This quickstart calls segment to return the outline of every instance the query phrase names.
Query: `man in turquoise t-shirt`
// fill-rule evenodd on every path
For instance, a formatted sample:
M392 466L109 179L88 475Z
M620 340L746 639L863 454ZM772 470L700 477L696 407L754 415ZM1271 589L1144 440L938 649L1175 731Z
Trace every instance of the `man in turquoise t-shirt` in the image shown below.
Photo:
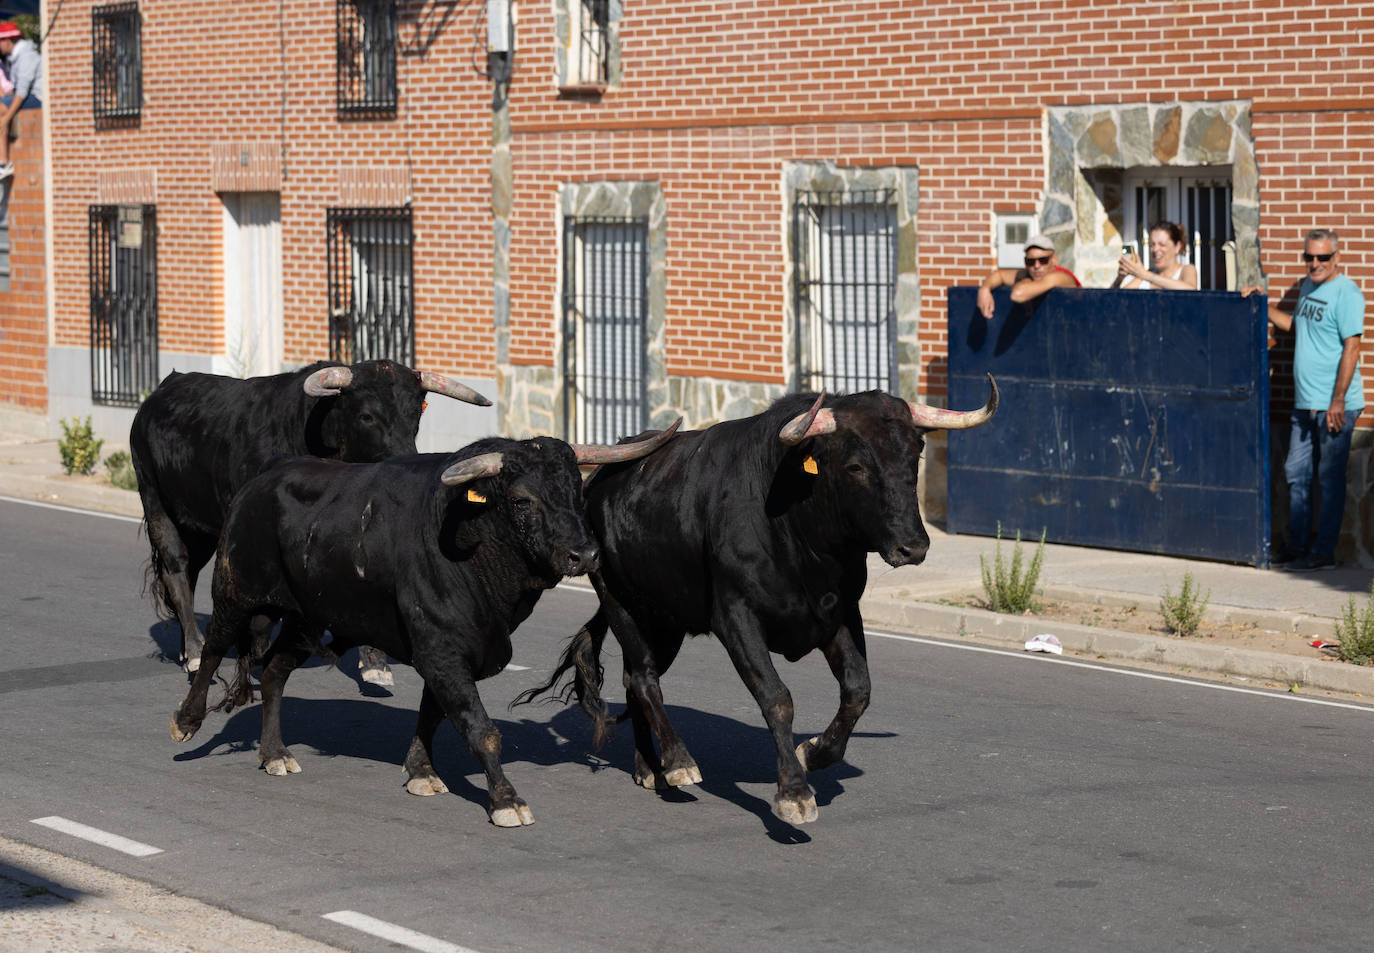
M1364 297L1354 282L1340 273L1339 239L1334 230L1316 229L1306 235L1303 258L1307 271L1295 310L1291 315L1270 304L1268 320L1281 331L1295 330L1294 373L1296 390L1289 448L1284 470L1290 493L1289 538L1285 551L1272 561L1295 571L1310 571L1334 566L1334 551L1340 530L1346 494L1346 469L1354 426L1364 404L1363 387L1358 367L1361 338L1364 327ZM1314 475L1322 496L1315 539L1311 534L1311 498ZM1243 295L1258 289L1248 287Z

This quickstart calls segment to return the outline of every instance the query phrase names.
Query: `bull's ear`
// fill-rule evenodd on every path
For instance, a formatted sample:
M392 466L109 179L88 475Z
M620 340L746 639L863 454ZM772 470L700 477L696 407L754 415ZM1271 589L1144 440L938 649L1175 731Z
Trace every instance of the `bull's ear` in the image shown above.
M501 452L492 452L471 457L458 462L448 467L441 476L441 482L447 486L459 486L480 478L495 475L502 470L503 458Z

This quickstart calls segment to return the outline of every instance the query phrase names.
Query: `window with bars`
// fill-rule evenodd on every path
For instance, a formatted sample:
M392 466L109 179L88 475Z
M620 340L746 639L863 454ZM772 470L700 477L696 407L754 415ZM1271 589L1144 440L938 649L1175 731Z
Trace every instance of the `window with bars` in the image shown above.
M96 405L137 406L158 384L158 354L157 233L155 205L127 206L102 205L89 207L89 235L90 345L92 400Z
M397 108L397 14L395 0L336 0L336 28L337 50L336 89L337 109L340 116L377 116L394 115Z
M1229 167L1186 170L1161 168L1139 169L1128 173L1125 182L1125 229L1127 240L1137 241L1147 268L1150 224L1163 220L1179 223L1185 232L1186 246L1182 259L1194 265L1198 272L1200 289L1231 290L1227 258L1228 242L1233 248L1234 234L1231 217L1232 185Z
M92 11L92 56L94 117L98 121L113 122L135 120L141 116L142 94L141 17L137 2L126 2L96 7Z
M327 265L330 359L350 363L363 360L388 359L414 367L413 229L412 212L409 207L391 208L331 208L327 210Z
M646 367L648 308L649 218L569 217L564 222L562 297L563 301L564 390L565 433L572 442L613 443L622 437L636 434L648 427L648 397Z
M797 323L794 335L798 385L803 390L851 393L873 389L898 392L896 332L897 216L895 193L891 190L852 190L848 191L797 191L792 206L794 312Z

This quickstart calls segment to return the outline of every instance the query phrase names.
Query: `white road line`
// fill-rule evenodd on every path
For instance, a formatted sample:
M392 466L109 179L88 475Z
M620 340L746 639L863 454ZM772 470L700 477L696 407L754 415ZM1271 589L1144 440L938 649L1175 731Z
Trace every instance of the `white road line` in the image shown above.
M70 513L95 516L122 521L138 523L142 522L141 518L118 514L32 500L0 495L0 501L22 504L37 507L57 510Z
M1063 665L1089 669L1117 675L1169 682L1200 688L1260 696L1264 698L1355 710L1374 715L1374 707L1310 697L1293 693L1277 693L1137 670L1120 668L1047 655L1043 653L1028 653L977 645L955 643L947 641L871 630L866 630L867 635L939 647L999 655L1020 660Z
M323 918L352 928L367 934L426 953L477 953L469 949L351 910L344 910L323 914Z
M158 848L57 816L50 816L31 820L33 823L137 857L144 857L162 853L162 849Z

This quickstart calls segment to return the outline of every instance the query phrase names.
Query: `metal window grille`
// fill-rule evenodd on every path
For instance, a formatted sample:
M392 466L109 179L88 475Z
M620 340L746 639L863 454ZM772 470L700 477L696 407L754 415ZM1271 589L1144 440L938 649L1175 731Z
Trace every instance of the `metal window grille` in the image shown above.
M98 120L134 119L140 117L142 100L141 18L137 2L126 2L97 7L92 10L92 56L94 117Z
M395 0L336 0L337 71L336 80L337 109L340 115L373 114L394 114L397 108L397 14Z
M89 206L90 359L93 403L117 406L135 406L158 385L157 227L155 206L104 206Z
M607 84L609 76L608 52L609 0L571 0L578 6L579 20L578 38L575 47L576 58L573 73L577 83L598 85Z
M891 190L797 191L793 208L795 354L800 389L847 393L876 389L895 393L897 385L896 311L897 231L895 193Z
M412 367L414 363L413 230L412 210L408 208L331 208L327 210L327 264L330 358L348 363L364 360L389 359Z
M621 437L637 434L648 426L648 395L645 368L647 344L649 219L643 218L568 217L564 225L563 308L565 432L573 442L613 443Z
M1181 224L1185 229L1192 262L1198 271L1199 288L1227 290L1227 275L1223 245L1234 237L1231 215L1232 188L1229 183L1209 183L1195 182L1187 185L1183 195L1184 204Z
M0 291L11 291L11 252L8 207L7 196L0 194ZM0 190L6 189L10 186L6 183L0 185Z

